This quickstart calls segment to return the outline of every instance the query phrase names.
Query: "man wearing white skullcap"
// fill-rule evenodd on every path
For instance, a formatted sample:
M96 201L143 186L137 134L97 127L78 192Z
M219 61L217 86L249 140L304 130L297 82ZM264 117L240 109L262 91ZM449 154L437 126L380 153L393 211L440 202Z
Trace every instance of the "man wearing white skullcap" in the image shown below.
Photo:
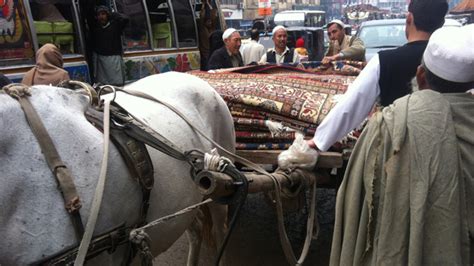
M364 130L353 151L337 194L334 231L331 250L330 265L473 265L474 201L474 102L474 96L465 92L474 83L474 24L460 28L450 27L440 29L432 34L423 56L423 66L418 69L417 77L421 90L398 99L380 112L375 113Z
M442 28L434 32L430 39L423 56L422 64L418 67L417 76L417 81L420 89L431 89L442 93L457 92L464 92L473 88L474 76L474 23L463 27L450 27Z
M294 52L294 49L289 49L287 46L287 32L284 26L279 25L274 27L272 31L272 39L274 43L274 48L269 49L261 58L259 64L271 63L275 64L288 63L300 63L300 58L299 54Z
M243 62L242 57L239 50L241 45L241 37L238 31L234 28L230 28L225 30L222 36L224 42L224 46L213 52L209 60L208 66L209 70L236 67L243 66Z
M323 64L327 64L333 61L340 60L346 60L365 61L365 47L363 41L359 37L355 36L349 36L345 34L345 25L342 21L335 19L327 24L327 33L330 40L329 47L325 56L322 61Z

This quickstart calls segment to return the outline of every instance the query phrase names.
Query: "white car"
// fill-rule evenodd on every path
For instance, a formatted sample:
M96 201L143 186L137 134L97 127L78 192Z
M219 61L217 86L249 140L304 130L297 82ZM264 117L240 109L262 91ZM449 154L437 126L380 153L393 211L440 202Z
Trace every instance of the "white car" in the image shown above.
M356 34L364 43L366 50L366 60L368 61L377 53L381 50L392 49L399 47L405 44L407 41L405 33L405 19L388 19L386 20L375 20L363 22L359 28ZM459 22L453 19L445 19L445 23L443 27L448 27L452 26L457 27L463 26Z

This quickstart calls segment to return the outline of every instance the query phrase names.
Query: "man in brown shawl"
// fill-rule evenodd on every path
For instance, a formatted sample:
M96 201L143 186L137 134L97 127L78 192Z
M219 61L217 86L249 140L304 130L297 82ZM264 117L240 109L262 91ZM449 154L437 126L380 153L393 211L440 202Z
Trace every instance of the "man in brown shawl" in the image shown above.
M63 60L62 55L59 49L53 44L47 43L40 48L36 53L36 66L29 70L24 76L21 83L31 86L34 85L49 85L56 86L62 81L70 79L68 72L63 69Z
M423 56L423 61L417 72L417 79L420 90L397 100L391 105L374 115L358 141L350 159L343 182L338 192L336 206L336 217L331 254L331 265L472 265L472 237L474 233L474 138L474 96L465 92L474 86L474 25L458 28L441 28L432 35Z

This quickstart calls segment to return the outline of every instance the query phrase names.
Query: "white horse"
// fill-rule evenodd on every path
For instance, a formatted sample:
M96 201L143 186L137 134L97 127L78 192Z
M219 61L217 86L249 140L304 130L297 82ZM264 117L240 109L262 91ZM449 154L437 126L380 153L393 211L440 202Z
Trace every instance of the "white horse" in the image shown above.
M23 265L33 263L78 244L70 218L63 205L63 200L55 179L47 165L38 143L26 121L24 114L16 100L2 93L0 99L0 265ZM88 220L92 199L99 174L103 149L103 136L83 115L88 105L88 98L72 90L47 86L34 86L30 100L40 116L63 160L71 172L83 205L80 212L84 225ZM172 105L182 111L194 124L226 149L234 151L234 130L231 116L224 102L210 85L196 77L187 74L171 72L144 78L126 87L144 92ZM155 169L155 182L152 191L147 219L149 221L171 214L190 205L200 202L202 198L191 179L189 164L172 158L152 148L148 148ZM112 146L110 150L107 180L102 203L94 235L98 235L124 223L128 225L134 224L138 219L142 196L139 185L132 178L119 152ZM164 106L148 100L118 93L116 100L131 113L139 116L153 128L183 150L197 149L208 152L212 147L210 143L191 129L181 118ZM147 230L152 240L152 250L155 256L166 250L190 225L194 218L192 213ZM126 253L123 247L111 255L105 252L89 261L89 265L120 265Z

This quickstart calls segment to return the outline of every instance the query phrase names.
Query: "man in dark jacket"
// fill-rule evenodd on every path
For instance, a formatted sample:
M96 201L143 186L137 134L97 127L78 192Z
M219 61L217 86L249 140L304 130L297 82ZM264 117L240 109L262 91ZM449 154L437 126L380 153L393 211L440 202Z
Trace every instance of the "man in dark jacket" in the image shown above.
M224 41L224 46L212 53L208 64L210 70L214 69L229 68L243 66L243 62L242 57L239 50L241 45L241 37L238 31L237 32L234 28L230 28L223 32L222 38Z
M123 50L121 37L124 29L129 20L126 16L119 13L111 13L107 6L98 6L96 9L96 24L92 27L93 53L93 62L95 82L120 86L124 85L125 77L125 67L122 58Z

